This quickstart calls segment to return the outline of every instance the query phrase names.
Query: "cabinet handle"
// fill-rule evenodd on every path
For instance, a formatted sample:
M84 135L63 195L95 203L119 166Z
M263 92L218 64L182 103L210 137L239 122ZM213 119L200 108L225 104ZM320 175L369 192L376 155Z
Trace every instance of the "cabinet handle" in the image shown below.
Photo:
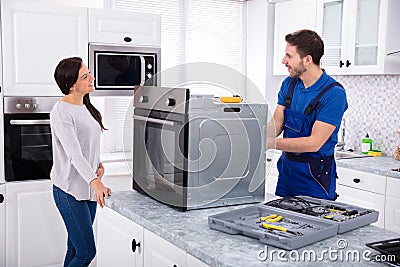
M136 249L140 247L140 242L136 242L136 241L134 238L132 241L132 251L135 252L136 252Z
M132 40L132 38L130 37L124 37L124 41L127 42L131 42Z
M173 266L174 267L178 267L175 263Z
M354 177L353 182L358 183L360 183L360 179L359 178L355 178Z
M348 59L347 61L346 59L346 67L349 67L351 64Z
M0 194L0 203L3 203L4 201L4 195L2 194Z
M342 60L340 60L339 65L339 66L341 69L344 64Z

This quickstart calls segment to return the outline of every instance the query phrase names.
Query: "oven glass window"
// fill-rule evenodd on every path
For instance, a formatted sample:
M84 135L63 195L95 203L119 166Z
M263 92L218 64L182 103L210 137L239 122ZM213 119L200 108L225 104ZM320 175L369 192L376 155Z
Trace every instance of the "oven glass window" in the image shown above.
M52 165L52 149L51 132L49 124L37 121L48 121L50 115L46 114L25 115L19 114L5 114L5 175L6 181L16 181L42 179L50 179L50 172Z
M178 120L167 117L166 113L158 111L151 111L148 117L156 119L156 121L152 121L134 120L134 171L134 189L143 192L164 203L175 206L183 207L185 199L184 195L186 184L185 177L187 176L186 167L187 147L186 149L184 119ZM142 119L147 117L139 115Z

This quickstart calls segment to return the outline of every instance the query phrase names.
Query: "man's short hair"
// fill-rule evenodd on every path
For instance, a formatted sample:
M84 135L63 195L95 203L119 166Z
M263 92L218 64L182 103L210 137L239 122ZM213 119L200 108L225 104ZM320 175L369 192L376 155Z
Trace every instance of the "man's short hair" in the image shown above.
M287 34L285 37L285 41L292 46L296 46L297 53L299 53L300 57L303 58L309 54L312 58L313 62L317 65L320 65L320 60L324 53L324 45L323 41L319 35L315 32L311 30L305 30L300 30L293 33Z

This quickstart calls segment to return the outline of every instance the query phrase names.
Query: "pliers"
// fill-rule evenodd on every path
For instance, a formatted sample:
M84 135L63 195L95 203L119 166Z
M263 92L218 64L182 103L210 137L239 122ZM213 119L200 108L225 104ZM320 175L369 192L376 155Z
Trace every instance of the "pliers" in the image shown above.
M282 220L283 218L283 216L279 215L279 216L276 214L271 214L273 215L269 215L264 217L260 217L260 221L271 222L277 222Z

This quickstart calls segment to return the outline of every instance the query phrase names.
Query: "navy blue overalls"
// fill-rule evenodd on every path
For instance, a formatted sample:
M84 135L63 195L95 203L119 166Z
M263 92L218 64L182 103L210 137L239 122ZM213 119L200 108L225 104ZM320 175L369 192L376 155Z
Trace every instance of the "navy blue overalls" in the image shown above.
M283 152L277 164L279 172L279 178L275 194L282 197L293 196L309 196L319 198L334 200L336 197L336 185L335 181L336 177L336 165L333 155L322 157L318 152L296 153ZM312 121L310 114L321 105L319 101L324 94L334 86L338 86L343 87L339 83L333 82L323 89L310 103L306 108L303 113L291 110L291 105L295 87L298 79L292 79L285 99L284 122L284 127L283 138L289 138L306 137L311 135L312 128L315 121Z

